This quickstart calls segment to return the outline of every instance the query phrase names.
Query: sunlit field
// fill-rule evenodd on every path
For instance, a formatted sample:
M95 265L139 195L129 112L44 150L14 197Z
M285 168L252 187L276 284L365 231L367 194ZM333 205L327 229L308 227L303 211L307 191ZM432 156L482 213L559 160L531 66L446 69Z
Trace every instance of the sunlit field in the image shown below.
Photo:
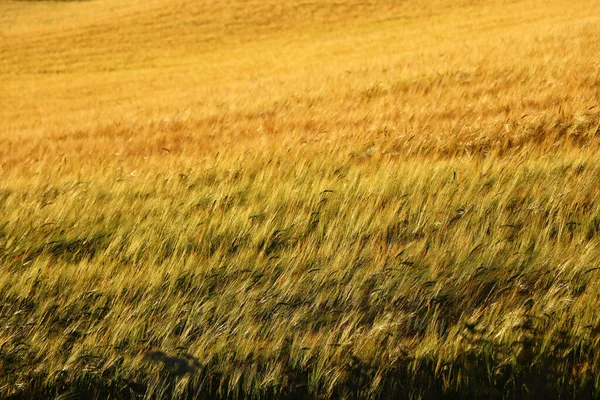
M600 398L600 15L600 1L532 0L366 0L172 0L0 1L0 398L120 399L319 398L415 399L460 398Z

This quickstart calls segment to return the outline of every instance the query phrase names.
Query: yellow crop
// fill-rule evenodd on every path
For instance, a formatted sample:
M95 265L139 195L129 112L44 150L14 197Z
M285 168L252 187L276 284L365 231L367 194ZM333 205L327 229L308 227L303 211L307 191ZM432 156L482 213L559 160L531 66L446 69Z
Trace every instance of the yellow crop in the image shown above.
M100 1L0 1L0 398L79 396L122 398L249 398L434 398L457 395L469 398L594 398L600 395L600 313L600 0L364 0L104 0Z

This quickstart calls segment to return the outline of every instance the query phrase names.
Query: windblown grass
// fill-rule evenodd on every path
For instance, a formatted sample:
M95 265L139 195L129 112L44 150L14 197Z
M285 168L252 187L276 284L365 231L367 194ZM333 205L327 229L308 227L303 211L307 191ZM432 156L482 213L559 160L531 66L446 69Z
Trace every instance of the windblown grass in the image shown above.
M0 2L0 71L0 276L0 397L223 398L424 398L454 397L593 398L600 396L600 317L598 313L600 261L600 67L600 5L597 1L431 2L300 2L131 1L133 2Z

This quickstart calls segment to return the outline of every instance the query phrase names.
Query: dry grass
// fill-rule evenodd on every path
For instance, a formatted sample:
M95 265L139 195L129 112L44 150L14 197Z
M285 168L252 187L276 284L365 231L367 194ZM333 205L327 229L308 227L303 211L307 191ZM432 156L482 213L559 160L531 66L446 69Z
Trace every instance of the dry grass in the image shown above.
M600 261L600 3L596 1L429 1L425 6L416 1L222 1L108 0L89 2L0 2L0 398L80 396L117 398L298 397L421 398L455 397L592 398L600 397L600 317L598 313Z

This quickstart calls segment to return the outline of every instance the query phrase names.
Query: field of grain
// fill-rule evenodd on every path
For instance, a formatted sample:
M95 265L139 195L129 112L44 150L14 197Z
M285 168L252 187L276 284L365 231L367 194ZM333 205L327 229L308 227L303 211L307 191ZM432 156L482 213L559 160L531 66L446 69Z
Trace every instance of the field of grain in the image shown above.
M289 398L600 398L600 59L600 0L529 0L196 0L0 1L0 398L122 399Z

